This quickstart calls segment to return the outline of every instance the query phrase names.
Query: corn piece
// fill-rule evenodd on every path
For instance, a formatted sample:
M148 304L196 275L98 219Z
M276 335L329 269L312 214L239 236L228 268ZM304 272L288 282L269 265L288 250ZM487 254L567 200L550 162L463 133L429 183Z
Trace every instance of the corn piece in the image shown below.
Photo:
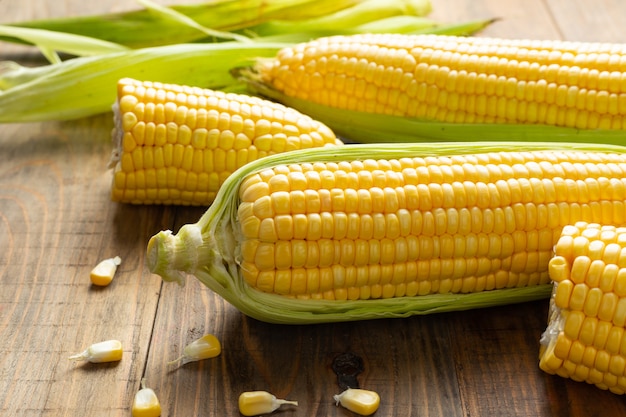
M243 392L239 397L238 404L240 413L245 416L255 416L270 413L278 409L281 405L286 404L298 406L298 402L276 398L273 394L265 391L251 391L247 392Z
M102 342L94 343L82 352L69 357L70 360L87 361L93 363L114 362L122 359L123 351L121 342L117 340L108 340Z
M178 363L182 361L182 365L187 363L201 360L216 357L221 353L221 345L217 337L211 334L207 334L192 342L185 347L183 351L183 355L172 361L168 362L169 365Z
M121 263L121 259L119 256L115 256L115 257L103 260L91 270L90 276L91 282L95 285L101 286L105 286L109 285L112 281L118 267Z
M132 407L132 417L159 417L161 414L161 408L159 400L155 393L151 388L147 388L145 384L145 379L142 379L141 384L141 388L135 395Z
M376 392L362 389L348 388L340 394L336 395L333 397L337 405L341 404L345 408L351 411L364 416L371 415L378 409L380 402L380 397Z

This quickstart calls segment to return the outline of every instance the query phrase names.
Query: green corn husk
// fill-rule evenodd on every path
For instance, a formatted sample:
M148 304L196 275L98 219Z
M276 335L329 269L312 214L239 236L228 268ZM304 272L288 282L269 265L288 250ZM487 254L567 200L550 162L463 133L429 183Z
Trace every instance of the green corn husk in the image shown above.
M136 11L80 17L51 19L14 23L16 27L43 29L87 36L135 48L140 48L191 42L216 41L213 37L208 38L204 30L198 30L198 26L221 32L232 32L236 31L263 36L292 33L294 28L299 32L307 28L313 30L318 25L329 28L334 33L340 30L342 24L351 27L380 19L389 15L403 15L424 16L432 10L430 0L364 0L280 0L268 2L261 0L217 0L191 5L159 6L148 0L138 0L145 7ZM5 34L1 39L14 42L29 43L25 39ZM297 30L298 25L303 25L303 29ZM271 21L276 21L276 25L272 27ZM335 22L340 26L332 27Z
M542 125L520 124L453 123L371 113L335 108L288 96L258 81L256 76L245 69L233 69L235 76L248 83L248 90L255 94L266 97L298 110L325 124L346 142L367 143L436 141L498 141L504 138L513 141L543 141L601 143L619 145L626 145L626 132L618 130L582 129Z
M129 49L122 45L89 37L45 30L15 27L4 25L0 25L0 35L14 36L29 42L39 48L44 56L51 62L56 63L61 62L57 52L62 52L79 56L87 56L124 51Z
M259 36L267 36L282 34L306 32L313 33L347 33L362 25L366 31L372 30L367 24L374 25L378 22L395 17L423 17L431 12L431 5L429 1L417 0L364 0L349 8L343 9L331 14L298 21L290 20L273 20L253 27L248 30ZM386 30L390 29L390 25L383 24Z
M52 120L69 120L110 111L115 100L117 80L126 77L217 89L226 89L238 83L228 73L233 64L251 62L254 56L270 56L287 44L263 42L255 43L225 42L223 43L170 45L95 56L70 59L59 64L28 68L12 63L0 63L0 93L0 123L28 122Z
M316 29L312 28L302 31L298 31L297 24L287 25L281 27L284 33L271 34L271 30L266 30L267 35L262 38L267 39L278 40L285 39L291 42L305 42L315 38L336 35L352 35L362 33L386 33L415 34L435 34L465 36L475 34L496 21L498 19L486 19L454 24L444 24L425 17L416 16L398 15L355 26L343 26L332 29L321 27ZM274 25L271 29L278 29Z
M140 48L197 41L207 37L204 33L152 8L146 7L139 10L128 12L21 22L12 25L19 27L41 29L80 35L100 39L134 48ZM262 0L215 0L203 3L171 6L172 11L181 14L205 27L221 31L232 31L251 27L275 19L306 19L333 13L356 4L359 0L278 0L269 2ZM0 39L8 41L25 43L25 40L9 36ZM143 2L146 6L151 3Z
M262 321L287 324L297 324L405 317L440 312L455 311L549 298L552 286L548 284L510 289L493 290L467 294L439 294L422 296L350 301L300 300L262 292L247 285L240 275L237 259L236 219L239 187L247 176L272 166L294 163L362 160L370 158L385 159L408 157L479 153L493 151L530 150L586 150L625 153L626 147L607 145L570 143L566 144L533 142L521 145L516 142L479 142L472 145L453 143L350 145L340 151L327 148L297 151L267 157L248 164L238 170L224 183L213 204L196 223L182 226L176 235L168 230L159 232L150 239L147 249L147 261L150 271L161 276L163 280L183 284L188 274L196 278L245 314Z

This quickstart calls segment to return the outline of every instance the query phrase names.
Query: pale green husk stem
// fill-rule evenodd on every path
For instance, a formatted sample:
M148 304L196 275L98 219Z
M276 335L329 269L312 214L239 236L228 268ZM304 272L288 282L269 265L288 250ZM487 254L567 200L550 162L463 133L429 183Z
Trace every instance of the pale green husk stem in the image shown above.
M47 30L16 27L5 25L0 25L0 36L13 36L29 42L38 47L49 61L53 63L62 62L56 52L62 52L79 56L89 56L122 51L129 49L122 45L89 37Z
M213 204L196 223L183 226L177 234L165 230L151 237L147 250L148 267L152 272L161 276L164 280L183 283L187 275L194 276L245 314L262 321L289 324L348 321L382 318L393 318L449 311L455 311L535 300L549 297L552 286L548 284L521 288L494 290L468 294L442 294L384 299L349 301L300 300L261 292L247 285L240 274L238 260L237 220L238 192L240 185L248 175L274 165L319 161L362 160L374 157L384 159L408 157L479 153L491 151L529 150L585 150L626 153L626 147L596 144L536 142L523 144L515 142L478 142L471 145L456 142L444 143L430 143L349 145L342 149L328 148L301 150L267 157L244 166L227 179L220 190Z

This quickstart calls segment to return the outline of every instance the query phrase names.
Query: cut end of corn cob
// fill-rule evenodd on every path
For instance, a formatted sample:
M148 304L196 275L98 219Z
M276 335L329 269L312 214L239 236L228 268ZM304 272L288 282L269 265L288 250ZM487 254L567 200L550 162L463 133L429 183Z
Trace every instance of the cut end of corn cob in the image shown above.
M335 36L317 39L281 50L274 60L260 60L256 68L262 82L285 95L334 108L444 122L474 124L536 124L584 129L626 130L626 75L623 64L626 59L626 45L554 41L516 40L479 37L463 37L436 35L359 34L349 36Z
M384 146L350 145L340 151L322 150L299 151L258 161L242 169L227 185L218 202L195 224L183 226L177 236L168 231L154 236L148 247L149 268L167 280L179 281L185 273L192 274L244 312L262 320L284 322L313 322L401 316L530 300L505 294L525 294L534 299L548 295L551 288L548 265L563 227L580 220L609 224L626 224L626 155L624 147L593 145L524 144L525 151L511 151L513 143L477 144L471 148L439 143Z
M550 305L547 330L542 334L539 367L546 372L579 381L583 381L618 394L625 394L626 387L626 228L578 221L575 225L565 227L556 245L555 257L550 261L549 272L554 284Z
M255 97L187 86L135 80L126 78L118 82L117 102L113 105L115 124L112 134L114 145L110 166L114 168L111 196L114 201L141 204L209 205L226 178L241 166L264 156L300 149L342 145L340 141L328 127L288 107Z

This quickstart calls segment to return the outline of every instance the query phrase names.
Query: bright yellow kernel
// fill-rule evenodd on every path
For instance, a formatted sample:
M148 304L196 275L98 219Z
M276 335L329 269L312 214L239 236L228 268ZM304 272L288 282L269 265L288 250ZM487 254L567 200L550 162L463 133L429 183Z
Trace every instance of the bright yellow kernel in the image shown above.
M155 393L151 388L147 388L145 384L145 380L141 380L141 388L135 395L131 411L133 417L159 417L161 414L161 408L159 400Z
M569 311L565 316L564 332L567 337L573 340L578 340L585 317L584 313L581 311Z
M123 355L123 351L121 342L117 340L109 340L101 342L95 343L91 345L86 349L80 353L73 355L68 358L71 360L86 361L94 363L98 363L120 361Z
M187 363L215 357L221 353L221 345L217 337L211 334L207 334L195 340L184 347L182 356L168 363L171 364L181 363L183 365Z
M563 308L570 308L570 300L572 296L575 286L569 279L564 281L560 281L556 287L555 297L554 298L556 306ZM554 280L553 276L550 277Z
M95 285L101 286L105 286L109 285L112 281L116 272L117 268L121 263L121 258L118 256L106 259L101 261L94 267L90 273L90 278L91 282Z

